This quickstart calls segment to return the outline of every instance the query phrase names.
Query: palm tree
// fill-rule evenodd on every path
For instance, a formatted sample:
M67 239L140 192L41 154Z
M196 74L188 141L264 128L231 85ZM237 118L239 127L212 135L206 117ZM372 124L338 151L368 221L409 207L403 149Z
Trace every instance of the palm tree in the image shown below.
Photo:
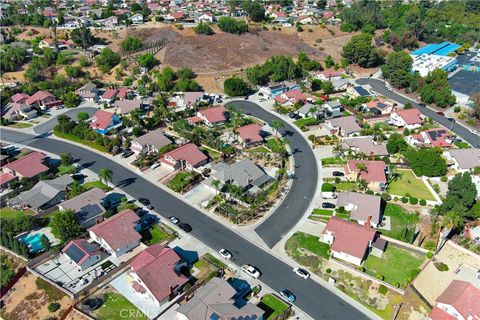
M108 182L111 182L113 174L111 170L106 168L101 168L103 169L100 169L98 174L100 182L104 181L108 186Z
M280 119L276 119L272 121L271 126L274 129L275 135L276 138L278 136L278 132L280 128L284 127L284 125L283 121L279 120Z
M215 188L217 192L215 193L218 195L220 184L221 183L220 180L216 179L212 181L212 184Z
M359 179L361 180L358 180L358 184L359 186L362 190L366 190L368 186L367 182L363 179Z
M345 150L344 146L340 143L337 143L333 148L332 150L334 154L335 153L338 156L343 156Z

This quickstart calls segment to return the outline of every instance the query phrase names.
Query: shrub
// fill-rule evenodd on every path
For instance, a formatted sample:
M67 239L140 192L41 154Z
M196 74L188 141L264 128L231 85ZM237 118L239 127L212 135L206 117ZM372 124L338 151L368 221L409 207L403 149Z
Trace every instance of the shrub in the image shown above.
M48 305L48 310L53 313L54 312L58 310L59 308L60 310L60 304L56 302L53 302Z
M384 285L380 285L378 288L378 293L382 294L383 295L387 294L388 290L386 286Z
M335 187L333 184L327 183L323 183L321 189L322 192L334 192L336 188Z
M338 177L335 178L335 183L338 184L341 182L341 179Z
M412 270L410 274L412 278L414 278L419 274L420 270L421 269L416 269Z
M436 249L436 242L432 240L430 240L425 243L424 248L428 250L433 251Z
M365 272L365 268L361 266L357 267L357 270L362 271L360 272Z
M390 195L386 193L385 193L381 195L381 198L385 201L390 201L392 199L391 195Z
M439 179L443 182L447 182L448 178L447 176L443 176Z
M312 32L314 31L310 28L306 31L311 32Z
M375 194L374 193L374 191L370 190L366 190L365 193L371 195Z
M398 197L394 197L393 200L394 202L398 202Z
M421 199L420 198L419 203L421 206L425 206L426 204L426 200L425 199Z
M404 197L402 197L401 200L402 203L407 203L408 202L408 198Z
M455 106L454 108L454 112L457 113L461 111L461 107L459 106Z
M383 281L384 280L384 276L380 274L377 274L375 277L380 280Z
M442 272L450 270L449 269L448 265L445 265L447 264L440 262L436 262L438 263L434 263L434 264L437 269L438 270Z
M326 271L326 273L330 274L332 271L330 268L327 268Z
M298 32L302 32L305 30L301 27L303 26L297 25L296 29Z
M429 251L429 252L426 253L427 258L430 259L433 257L433 253Z
M413 205L416 205L418 203L418 199L414 197L410 197L409 199L409 203Z

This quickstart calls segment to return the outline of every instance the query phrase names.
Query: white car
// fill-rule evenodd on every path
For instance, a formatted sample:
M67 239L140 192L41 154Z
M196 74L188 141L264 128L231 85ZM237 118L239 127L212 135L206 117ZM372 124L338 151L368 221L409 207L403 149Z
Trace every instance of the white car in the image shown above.
M478 134L476 130L472 129L469 129L470 133L471 133L475 135L477 135Z
M261 275L259 270L255 267L251 265L247 264L242 266L242 270L246 273L252 277L256 279L258 279L260 276Z
M298 267L295 267L293 270L293 272L302 278L306 280L310 277L310 274L305 270Z
M152 164L150 167L151 170L152 168L152 170L160 166L161 164L157 162L157 163Z
M227 250L222 248L222 249L219 250L219 254L225 259L230 260L232 258L232 254Z

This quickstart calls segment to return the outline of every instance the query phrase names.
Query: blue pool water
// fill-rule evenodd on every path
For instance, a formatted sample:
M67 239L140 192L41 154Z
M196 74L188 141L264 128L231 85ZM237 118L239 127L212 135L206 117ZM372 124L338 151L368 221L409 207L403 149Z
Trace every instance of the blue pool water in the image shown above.
M44 249L43 248L41 241L42 234L36 233L38 234L26 234L19 237L18 240L28 245L29 249L30 252L35 253L39 252Z

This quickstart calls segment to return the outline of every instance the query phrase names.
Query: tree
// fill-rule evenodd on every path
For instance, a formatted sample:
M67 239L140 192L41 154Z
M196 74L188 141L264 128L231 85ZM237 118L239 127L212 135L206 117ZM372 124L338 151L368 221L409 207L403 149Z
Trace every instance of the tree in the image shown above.
M230 17L226 16L221 16L218 22L218 26L221 30L225 32L239 35L248 31L248 26L244 21L235 19L235 18Z
M21 65L27 61L27 54L25 49L19 46L15 45L16 46L7 45L3 50L0 56L0 68L2 71L9 72L17 70Z
M71 240L79 236L83 232L83 228L79 225L76 219L75 214L73 210L67 210L58 212L51 217L51 221L49 225L52 229L52 233L56 236L58 236L62 243L66 243Z
M470 173L466 172L467 173L459 173L449 181L448 185L448 189L445 200L443 202L443 209L447 211L454 209L458 204L464 208L461 212L466 212L472 208L476 201L477 194L477 190L475 185L472 180ZM458 206L456 211L458 212Z
M142 67L149 69L153 68L154 66L158 64L158 61L152 53L149 52L141 55L137 58L138 64Z
M79 97L75 92L71 91L70 91L61 96L61 99L66 108L73 108L77 107L80 102L80 98Z
M335 63L332 56L330 55L328 55L325 60L325 66L327 69L332 67L335 66Z
M406 157L412 169L417 176L421 176L434 177L442 176L446 174L447 170L446 160L442 156L442 150L438 148L421 148L418 150L410 150L405 153Z
M114 52L109 48L105 48L101 53L101 54L96 57L96 63L99 68L101 72L107 73L108 72L115 66L119 63L120 63L121 58L119 54L115 52Z
M332 81L328 80L322 83L322 89L324 93L325 94L327 95L332 93L336 90L335 89L333 85Z
M210 25L204 22L200 22L194 29L195 33L200 34L209 35L213 35L214 33L213 29L210 26Z
M249 88L246 82L242 79L234 76L234 77L229 78L224 81L224 91L227 95L232 96L244 96L248 94Z
M480 92L476 92L478 93L473 94L471 98L472 102L473 102L473 106L472 107L474 116L478 119L480 119Z
M362 67L373 67L378 63L379 59L378 53L376 49L372 45L372 35L363 33L359 35L353 36L349 42L343 47L342 52L342 56L347 59L349 63L357 64Z
M183 68L178 69L176 73L179 78L190 79L191 79L195 78L195 74L191 68L187 67L183 67Z
M45 252L48 252L50 249L50 242L48 238L44 235L42 235L40 239L41 241L42 246Z
M69 166L73 164L74 162L73 155L72 157L71 153L63 153L60 155L61 163L61 164L65 166Z
M465 9L468 13L469 12L477 14L480 14L480 2L476 0L466 0L465 3Z
M259 2L255 1L256 2L245 1L243 6L249 15L250 19L255 22L259 22L265 19L265 10L261 4Z
M397 52L393 52L388 55L384 65L381 67L382 73L385 79L389 80L392 85L397 88L404 88L409 86L412 79L411 72L413 60L409 54L403 51L399 51Z
M320 10L324 10L326 8L327 4L327 0L317 0L316 3L318 9Z
M107 183L112 181L112 176L113 174L111 170L106 168L101 168L103 169L100 169L98 174L100 181L104 181L104 183L108 185L109 184Z
M278 135L279 129L283 128L284 126L284 122L278 119L274 119L271 124L271 126L274 130L276 138Z
M78 78L82 76L83 74L82 70L80 66L74 66L68 65L65 67L65 71L67 75L71 78Z
M215 178L212 182L212 184L215 188L216 189L216 193L218 196L219 188L221 183L220 180L216 179Z
M438 106L444 108L452 105L456 102L456 98L452 93L450 86L448 82L448 74L445 70L441 69L436 69L431 72L429 72L425 78L425 83L421 86L420 90L420 94L423 102L430 104L434 103Z
M85 187L77 181L74 181L68 188L68 198L73 198L85 192L86 191Z
M80 28L73 29L70 34L70 38L75 44L76 45L81 47L85 49L95 44L96 39L95 38L92 34L89 28L84 27L80 27Z
M86 112L81 112L77 114L77 119L80 121L85 121L90 118L89 114Z
M144 46L143 45L140 39L136 37L128 36L126 39L121 42L121 46L123 50L123 51L127 52L136 51L142 48Z
M387 150L389 154L395 154L401 152L403 152L407 149L408 145L405 140L403 136L397 133L392 133L394 134L391 134L386 145Z
M304 70L309 71L313 71L313 70L317 71L321 71L324 69L323 68L320 62L313 60L311 60L305 52L301 51L300 51L298 55L298 63L302 68Z

